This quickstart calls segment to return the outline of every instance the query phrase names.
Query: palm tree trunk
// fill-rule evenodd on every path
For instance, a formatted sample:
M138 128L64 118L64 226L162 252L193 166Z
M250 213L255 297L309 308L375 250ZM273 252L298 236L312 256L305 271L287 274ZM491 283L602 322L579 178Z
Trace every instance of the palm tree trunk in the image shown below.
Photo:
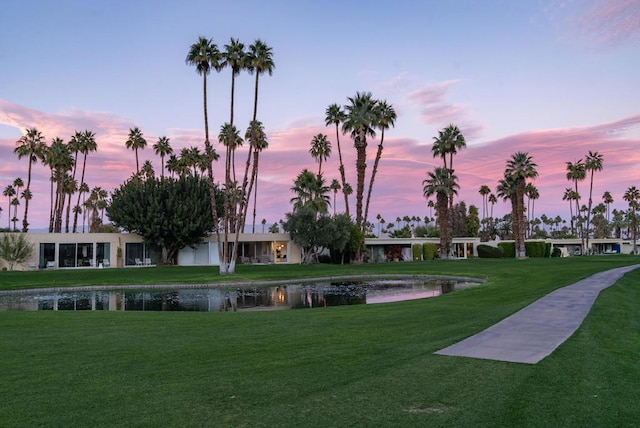
M50 208L49 229L49 233L53 233L54 215L54 188L53 184L54 182L54 178L53 169L51 170L50 183Z
M363 197L366 168L366 142L364 142L364 136L361 135L358 137L360 141L356 144L357 154L357 158L356 162L357 176L356 203L356 223L364 232L363 213Z
M77 202L76 206L80 206L80 199L83 192L82 193L82 189L84 182L84 178L86 166L86 163L87 153L84 153L83 166L81 177L81 181L78 194ZM77 225L78 213L77 209L74 213L74 219L72 232L75 233L77 232Z
M339 138L339 127L336 122L336 140L338 149L339 161L339 169L341 177L341 183L344 196L345 204L345 211L348 217L349 215L349 211L348 196L345 187L346 182L344 166L341 154L341 148Z
M22 232L24 233L28 232L28 212L30 196L25 198L25 208L24 212ZM31 156L29 156L29 162L28 171L27 184L25 190L25 196L29 196L30 192L31 173L32 167Z
M384 133L384 127L381 132L381 139L377 151L370 179L369 187L367 193L367 197L365 206L364 219L364 223L366 224L368 218L368 214L372 190L379 163L382 153L383 149Z

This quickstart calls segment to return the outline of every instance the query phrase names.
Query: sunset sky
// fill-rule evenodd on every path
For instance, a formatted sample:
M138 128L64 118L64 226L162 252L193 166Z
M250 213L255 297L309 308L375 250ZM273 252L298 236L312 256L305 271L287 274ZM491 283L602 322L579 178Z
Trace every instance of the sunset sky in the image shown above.
M422 189L426 173L441 162L430 154L432 142L438 131L451 123L460 126L468 145L456 158L454 165L460 180L459 200L481 207L480 185L486 184L494 190L503 173L506 160L517 151L527 151L538 165L536 215L569 217L569 206L561 198L567 186L565 163L577 161L593 150L604 155L604 170L594 176L594 204L599 203L605 190L613 193L613 208L627 208L622 196L627 187L640 185L640 3L636 0L547 0L369 1L145 1L7 0L0 14L0 186L2 190L18 176L26 180L28 162L12 153L25 128L37 127L49 142L56 136L68 141L75 130L95 131L99 151L88 156L86 182L112 191L135 172L135 155L124 147L130 127L141 127L149 146L140 153L141 161L151 159L159 175L160 161L151 148L160 136L169 136L174 151L203 143L202 78L184 61L189 47L200 36L212 38L222 50L233 36L248 46L259 38L272 47L275 66L273 76L261 76L258 116L268 132L269 146L260 159L258 221L276 222L291 210L292 181L303 168L318 169L308 152L313 135L327 133L335 151L323 170L327 179L339 178L335 130L324 126L325 108L334 102L343 105L358 91L367 91L393 105L398 115L395 127L386 131L384 152L373 192L370 221L379 213L389 222L400 216L429 215ZM231 73L229 69L208 76L210 133L216 137L222 124L228 121ZM49 210L49 170L40 163L33 167L32 190L34 197L29 214L31 229L47 227ZM236 123L244 134L252 113L254 77L243 72L236 81ZM349 181L355 189L355 150L347 135L340 138ZM8 226L8 200L0 195L0 226ZM494 208L496 217L509 212L509 204L501 202ZM369 174L378 139L369 142ZM585 204L588 194L587 180L579 188ZM238 156L244 162L246 148ZM337 211L345 209L339 199Z

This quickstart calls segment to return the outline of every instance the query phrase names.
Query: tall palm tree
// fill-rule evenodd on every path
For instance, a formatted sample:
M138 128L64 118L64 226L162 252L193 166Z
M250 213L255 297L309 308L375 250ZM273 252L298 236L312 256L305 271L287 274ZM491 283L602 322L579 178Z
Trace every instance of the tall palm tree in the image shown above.
M579 233L581 237L584 237L583 232L583 228L582 221L580 215L580 194L578 188L578 182L584 180L586 177L586 172L585 165L581 159L575 162L566 162L566 169L567 171L566 176L567 180L572 181L574 184L575 196L577 197L575 200L575 214L578 219L577 228Z
M216 44L210 39L200 36L196 42L190 46L185 62L189 65L195 66L197 73L203 76L203 102L205 133L205 146L210 145L209 134L208 120L207 99L207 76L210 72L213 69L219 72L222 68L220 63L221 59L220 53Z
M633 253L636 254L636 248L638 227L637 214L639 208L638 201L640 201L640 190L635 186L631 186L624 192L623 198L629 205L629 212L631 221L631 225L633 236Z
M244 229L244 219L246 219L250 197L253 190L255 189L254 195L253 208L252 233L255 233L255 224L257 204L257 186L259 157L259 153L268 147L267 137L262 122L254 119L250 124L245 134L245 138L249 143L250 149L248 155L243 184L244 190L247 194L244 204L243 221L243 231ZM251 166L252 171L247 191L246 185L248 170ZM253 163L250 157L253 156Z
M343 133L350 133L356 150L356 224L362 229L364 225L363 206L363 199L365 183L367 137L376 138L375 127L377 120L377 116L376 112L378 101L373 98L371 93L367 92L357 92L356 96L348 98L349 103L345 108L347 117L343 124L342 129Z
M275 67L275 64L273 58L272 48L259 39L249 46L246 59L246 65L247 69L252 75L255 71L254 107L253 110L253 121L257 120L258 93L259 83L259 76L262 74L267 73L271 76Z
M610 206L614 201L613 197L609 191L605 191L602 197L604 203L606 207L606 217L608 223L610 220Z
M154 152L157 155L161 157L161 179L164 179L164 174L165 164L164 160L166 156L173 154L173 150L170 144L169 138L165 136L161 136L158 140L153 146Z
M26 129L26 134L21 137L18 141L13 153L17 154L19 159L27 156L28 162L28 167L27 182L25 190L25 205L22 230L23 233L28 232L28 215L29 201L31 198L31 193L30 189L31 179L32 165L38 161L44 159L45 150L46 146L44 136L36 128Z
M143 135L142 131L137 127L133 128L130 128L128 138L125 143L127 149L131 149L135 152L136 164L136 173L140 172L139 164L138 151L143 149L147 146L147 142Z
M326 160L330 157L331 153L331 144L328 139L326 135L319 133L312 138L311 143L311 147L309 150L310 154L319 165L318 175L322 175L321 167L322 169L322 162Z
M385 130L394 127L397 115L392 105L388 104L385 100L378 102L375 110L376 116L376 121L375 125L381 132L380 142L379 142L370 179L365 206L364 221L366 222L368 218L368 214L372 190L379 163L383 150Z
M603 156L596 151L596 152L589 151L587 156L585 158L585 170L590 173L590 187L588 204L587 219L586 248L587 253L591 252L590 251L589 240L589 231L591 220L592 203L593 183L594 175L595 171L601 171L603 168Z
M575 235L575 230L573 210L574 202L577 199L579 199L579 195L577 195L575 191L571 188L566 188L564 193L563 195L563 199L564 201L568 201L570 206L570 222L572 233L572 235Z
M516 152L507 162L504 176L508 176L514 180L516 191L516 216L513 220L515 225L517 221L517 235L515 235L516 249L516 258L522 258L526 257L524 233L525 232L524 205L524 197L527 179L535 179L538 175L536 168L537 166L527 152Z
M436 167L434 171L428 171L427 178L423 182L423 193L426 198L436 195L436 213L440 234L440 259L448 259L450 255L452 236L452 225L450 220L449 207L449 195L453 193L457 194L458 185L456 176L449 168L444 168Z
M266 73L272 76L275 65L273 58L272 48L259 39L250 45L247 55L247 68L250 73L255 73L254 103L253 114L253 118L250 127L257 122L257 113L259 89L259 79L260 75ZM265 134L263 138L259 138L251 141L249 149L250 155L253 153L253 163L249 188L249 194L253 191L254 197L253 210L252 233L255 231L255 226L258 178L258 164L261 151L268 147L268 143ZM245 219L248 206L247 201L245 211ZM264 134L264 129L261 133Z
M514 177L505 174L503 179L499 180L496 190L497 197L502 198L504 202L509 201L511 205L512 230L514 237L518 234L519 228L517 220L516 222L518 205L517 199L516 184Z
M346 182L344 165L342 158L339 136L340 132L339 133L340 124L344 122L347 117L346 115L340 106L334 103L327 107L325 114L325 126L335 125L336 135L336 142L338 150L339 164L339 169L341 180L341 184L345 201L345 211L348 217L349 215L349 211L348 196L344 190Z
M8 185L7 185L3 191L3 196L7 197L8 199L8 206L9 206L7 211L8 223L8 229L12 228L11 227L11 207L13 199L16 195L16 191L12 184Z
M530 227L527 228L527 230L530 234L532 231L532 223L535 217L534 213L535 209L535 200L539 199L540 196L537 187L531 183L527 183L525 189L525 194L527 197L527 220Z
M17 216L17 210L20 203L18 196L17 194L13 199L12 198L11 204L14 208L14 214L12 218L11 217L11 222L13 222L13 232L17 231L16 224L19 220Z
M481 185L479 189L479 194L481 194L483 202L483 223L484 225L488 209L488 203L487 199L489 194L491 193L491 189L486 185ZM485 226L486 228L486 223Z
M76 207L80 207L80 200L83 193L82 190L85 183L84 181L86 165L86 161L88 153L93 152L97 150L97 146L95 138L95 133L88 130L81 133L81 137L79 149L79 152L83 154L83 163L80 183ZM74 215L73 229L73 233L76 233L77 229L77 224L78 212L76 211Z
M47 148L43 163L50 167L50 206L49 233L54 232L54 228L57 212L58 214L59 192L59 184L62 175L73 169L73 165L74 159L67 144L61 139L56 137L52 140L51 145Z
M244 49L244 44L231 37L230 43L224 46L225 50L221 54L222 60L221 64L222 68L231 68L231 87L230 116L229 125L234 128L234 110L235 80L242 70L247 69L247 55ZM235 182L235 167L233 170L233 175L231 169L234 164L233 159L235 152L236 145L227 145L227 152L226 156L227 160L226 183L229 184L232 180L232 174Z
M336 196L338 191L341 190L341 186L338 180L337 179L333 179L329 187L334 193L333 200L333 213L335 217L336 211Z

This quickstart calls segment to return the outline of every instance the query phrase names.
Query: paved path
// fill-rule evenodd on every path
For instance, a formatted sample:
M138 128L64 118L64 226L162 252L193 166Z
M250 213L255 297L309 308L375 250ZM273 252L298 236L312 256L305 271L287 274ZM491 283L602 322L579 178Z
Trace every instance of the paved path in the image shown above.
M612 285L627 272L640 267L640 265L634 265L601 272L568 286L558 289L487 329L462 341L436 352L441 355L458 356L513 362L535 364L550 354L576 331L590 310L600 291Z

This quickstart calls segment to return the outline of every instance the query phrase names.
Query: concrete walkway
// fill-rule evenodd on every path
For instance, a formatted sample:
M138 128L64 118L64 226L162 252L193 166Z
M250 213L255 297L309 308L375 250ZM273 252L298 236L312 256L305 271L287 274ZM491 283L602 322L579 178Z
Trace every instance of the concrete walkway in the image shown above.
M487 329L462 341L436 352L436 354L522 363L535 364L550 354L573 334L581 324L591 308L600 291L612 285L626 273L639 267L640 265L633 265L601 272L568 286L558 289Z

